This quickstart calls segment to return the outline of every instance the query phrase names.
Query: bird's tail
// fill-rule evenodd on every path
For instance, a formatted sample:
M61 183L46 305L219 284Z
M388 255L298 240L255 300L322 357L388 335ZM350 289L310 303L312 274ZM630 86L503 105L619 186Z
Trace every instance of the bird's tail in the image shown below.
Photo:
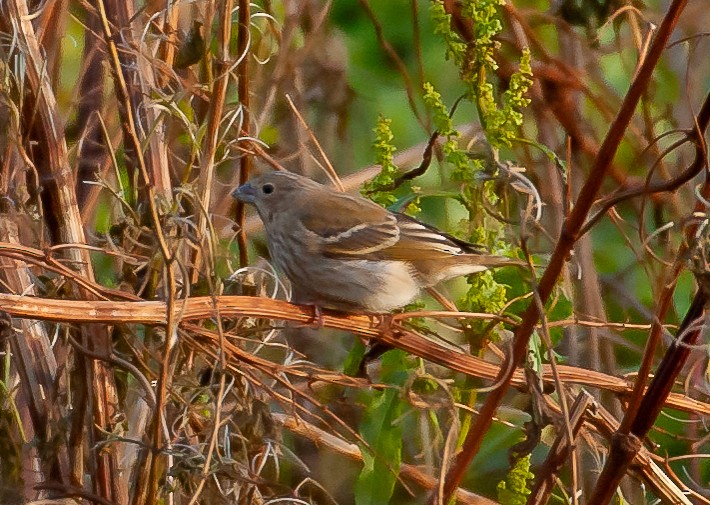
M511 266L528 267L528 262L515 258L485 254L469 254L465 256L470 257L471 264L476 264L484 266L488 268L496 268L506 266Z
M453 256L447 259L435 263L435 265L430 265L428 271L424 277L427 282L427 287L435 285L442 281L457 277L468 275L484 271L493 268L508 266L526 267L527 263L518 259L487 254L472 253L463 255Z

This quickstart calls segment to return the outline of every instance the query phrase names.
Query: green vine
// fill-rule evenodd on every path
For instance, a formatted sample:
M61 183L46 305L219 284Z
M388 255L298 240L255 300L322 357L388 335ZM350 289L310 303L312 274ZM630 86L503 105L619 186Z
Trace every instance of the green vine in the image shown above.
M496 37L503 29L500 7L504 0L465 0L461 6L461 16L471 20L473 41L464 41L452 28L452 21L442 1L432 2L431 13L435 32L441 36L446 46L446 57L454 62L459 69L461 79L466 86L465 98L475 105L493 160L498 160L500 148L508 147L518 139L518 131L523 122L522 110L530 103L525 96L532 83L531 78L530 51L525 49L520 59L519 70L511 76L508 88L497 101L494 84L488 78L497 68L495 54L499 47ZM492 181L483 181L482 173L495 171L495 167L460 147L458 141L459 133L453 127L452 119L440 95L430 83L424 85L424 101L431 111L434 123L445 140L442 149L445 161L452 166L451 179L460 184L462 202L469 211L469 219L464 223L466 236L471 242L484 244L496 252L506 251L502 225L494 219L488 219L481 209L482 201L492 208L500 203ZM463 310L498 312L504 307L507 297L507 287L496 282L491 271L469 277L469 290L462 300ZM472 324L472 328L482 328L482 325Z
M391 129L392 120L384 117L380 115L376 126L373 130L375 134L375 140L373 144L376 163L382 167L379 174L369 181L364 184L361 193L382 206L389 207L397 202L397 196L390 190L383 189L392 187L399 172L398 168L394 162L394 155L396 148L393 143L394 135Z
M420 212L419 199L420 187L409 184L409 193L402 197L398 197L396 191L396 182L400 172L394 161L394 155L396 148L393 143L394 137L391 128L391 120L380 115L376 126L373 130L375 134L375 140L373 144L376 162L381 168L379 174L364 184L361 193L375 202L385 207L398 211L402 210L409 215L415 215Z
M524 505L527 501L527 497L532 493L528 486L528 481L534 478L534 474L530 470L530 454L517 461L504 480L497 485L498 501L503 505Z

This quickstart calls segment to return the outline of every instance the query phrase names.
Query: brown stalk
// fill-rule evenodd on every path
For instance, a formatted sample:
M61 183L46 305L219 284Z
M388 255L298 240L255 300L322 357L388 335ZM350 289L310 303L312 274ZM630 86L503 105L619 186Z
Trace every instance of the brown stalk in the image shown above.
M106 290L94 282L93 283L81 277L55 259L51 257L46 256L35 249L25 247L20 245L14 246L8 243L1 243L0 248L3 256L8 258L26 262L35 265L40 265L50 271L58 273L75 282L77 286L85 290L86 293L95 297L94 299L109 299L102 293Z
M663 291L660 295L655 317L646 344L643 358L640 365L634 393L629 403L620 431L628 433L630 426L637 414L647 379L651 369L655 352L663 330L661 322L664 320L671 303L676 281L683 264L683 259L676 261L664 285ZM696 140L696 155L691 167L696 166L700 169L706 165L707 150L703 140L703 134L710 121L710 93L706 98L698 118L698 129L695 134ZM680 249L677 255L678 258L684 258L689 244L694 240L696 226L690 225L686 231L686 242ZM706 198L710 190L710 181L706 181L703 192ZM703 204L699 201L696 207L696 211L704 211Z
M612 435L610 452L588 503L592 505L602 505L608 503L615 492L618 485L642 446L642 441L654 423L663 406L663 400L667 397L693 346L701 333L703 325L696 324L698 318L703 316L706 300L706 296L698 291L679 330L678 335L660 363L659 368L634 415L630 416L628 411L619 429ZM629 428L625 430L624 423L630 418L632 423Z
M547 503L552 492L557 474L572 452L577 435L584 424L586 411L593 399L589 393L582 391L578 395L570 410L569 424L574 438L570 440L567 430L560 430L542 466L537 475L535 483L531 493L528 498L527 505L543 505ZM577 490L573 489L573 493Z
M609 456L590 499L590 504L602 504L608 502L640 447L640 441L644 438L655 422L664 402L688 358L692 347L698 340L702 331L702 325L697 325L697 320L703 316L708 298L705 289L701 284L670 348L666 351L649 388L645 388L662 331L661 325L670 307L677 280L682 268L687 250L694 241L697 225L693 224L686 229L686 241L679 250L676 261L667 278L660 296L656 313L647 341L635 386L619 430L614 435ZM704 131L710 118L710 95L708 95L702 109L696 127L696 155L693 165L706 166L707 148L703 138ZM710 195L710 179L707 179L701 193L705 199ZM695 210L700 212L706 210L703 202L698 202Z
M279 413L272 413L274 420L293 433L311 441L319 447L326 447L351 459L362 462L363 458L362 453L357 444L353 444L346 441L298 418ZM413 465L402 464L399 470L400 476L416 483L426 489L433 489L437 483L435 478ZM456 492L454 497L458 503L470 505L494 505L498 503L460 488Z
M213 317L216 303L222 317L250 317L292 321L296 323L307 324L313 321L312 307L294 305L287 302L266 298L242 296L196 297L183 300L171 309L164 301L95 301L40 298L0 293L0 309L15 317L62 322L87 323L166 325L169 311L174 311L173 319L179 319L182 327L188 321ZM501 368L480 358L450 348L397 325L388 326L375 324L370 317L359 315L346 316L324 311L322 326L348 331L362 337L376 339L456 371L475 377L493 380L499 375ZM599 388L625 395L630 393L632 386L628 381L591 370L563 365L558 365L560 381ZM678 410L710 415L710 405L679 394L670 394L667 406ZM526 381L522 370L514 369L510 383L517 388L527 388ZM554 384L550 367L545 364L542 374L545 381ZM465 314L468 319L472 314Z
M21 391L25 390L20 401L26 401L30 415L25 430L30 440L36 437L42 443L46 444L54 437L61 441L51 459L41 458L36 454L32 456L43 463L41 472L29 471L30 480L25 484L31 487L32 482L39 483L51 473L51 465L58 465L60 483L71 484L71 467L66 443L67 437L52 432L59 426L60 420L67 414L60 411L60 407L57 401L61 387L57 380L58 373L56 360L47 331L46 326L31 320L23 320L21 325L22 331L18 334L11 330L10 340L14 360L20 377ZM28 265L21 260L0 256L0 270L5 282L12 289L32 296L36 294ZM0 239L11 242L19 241L18 225L8 216L2 215L0 219ZM26 492L25 499L31 499L31 494Z
M165 63L166 67L172 67L175 60L175 54L178 43L177 36L177 32L179 17L179 4L168 2L165 8L165 13L162 19L163 23L162 30L166 38L160 48L160 60ZM168 75L162 72L158 77L158 85L161 87L166 85L168 81Z
M277 381L286 376L308 380L309 390L317 390L319 382L353 388L374 387L381 387L364 379L354 378L326 370L316 369L310 365L293 365L285 366L254 355L247 352L231 340L224 341L223 351L227 368L242 375L251 367ZM681 491L687 489L676 477L677 485L655 463L645 448L635 456L634 469L654 492L658 496L670 503L690 504ZM220 359L216 350L221 341L216 332L187 323L184 328L190 336L185 335L185 342L188 347L210 356L214 359ZM608 438L618 426L618 422L600 405L596 403L595 408L589 408L585 417L585 434L599 433ZM289 409L296 405L274 392L272 388L268 388L275 401L281 401ZM301 410L301 414L315 419L320 423L326 422L321 416L315 415L313 409ZM558 405L548 399L547 404L550 409L559 416L562 412ZM323 411L326 416L332 418L332 414L325 405L320 404L318 409ZM288 388L295 394L300 397L301 393L296 389L289 388L289 380L281 382L283 386ZM525 389L528 385L521 380L521 388ZM338 425L343 421L333 419ZM257 379L255 384L261 382ZM350 435L355 435L349 430Z
M120 0L93 0L102 26L99 32L106 38L105 24L111 33L121 37L114 37L108 44L107 56L114 80L126 156L126 165L129 183L139 182L139 188L144 201L152 205L159 201L169 205L172 195L167 159L167 145L163 136L155 133L162 131L162 118L145 98L151 96L152 90L157 88L154 77L155 65L140 51L141 43L135 36L135 31L132 25L140 12L136 13L132 2L127 2ZM140 149L136 150L136 143L132 137L138 138L137 131L154 133L147 135L138 145ZM121 83L116 81L114 68L120 68ZM151 186L150 192L145 188ZM137 173L139 180L134 179Z
M36 31L38 37L39 45L43 48L47 65L46 71L50 77L50 81L54 90L58 87L62 65L62 40L66 35L66 23L68 7L68 0L58 0L42 9Z
M421 115L416 104L413 84L406 66L392 46L384 36L384 31L367 0L358 0L363 9L373 25L378 42L384 51L394 64L403 80L410 109L423 129L428 132L430 128L425 120Z
M61 121L53 88L44 69L44 63L27 4L24 0L13 0L9 5L12 17L16 20L19 39L27 61L27 74L31 92L36 101L36 110L40 120L37 126L41 135L38 149L42 150L42 165L39 169L45 191L43 195L45 211L44 217L49 220L49 227L54 243L86 243L75 191L75 183L69 162L66 141L61 130ZM92 415L94 425L110 432L117 398L114 378L111 370L102 363L93 363L87 370L87 382L92 392ZM115 451L110 450L93 454L97 471L94 483L100 496L124 502L126 497L123 489L114 477L117 464ZM75 263L81 276L93 283L94 277L89 254L85 249L66 250L67 257ZM98 349L110 348L111 340L105 328L87 326L82 331L82 337L87 343L91 334L91 345ZM79 289L82 296L91 296ZM92 435L100 436L97 429Z
M412 37L414 49L414 53L416 56L417 78L417 84L419 89L423 89L425 80L424 71L424 67L422 55L421 36L419 17L419 8L416 0L411 0L410 5L412 13Z
M666 473L661 470L653 459L654 457L647 448L643 447L634 458L633 468L652 490L655 495L662 499L666 503L676 503L684 505L691 504L683 492L688 488L678 479L672 480ZM598 403L595 410L590 412L586 421L591 431L595 431L607 439L611 439L613 435L619 426L619 422L609 411Z
M249 138L251 134L250 99L249 95L250 83L250 42L251 38L250 31L251 17L249 0L239 0L238 27L238 53L241 60L237 68L238 78L238 94L241 104L243 117L240 135L245 138ZM247 240L245 226L245 207L243 202L237 200L236 207L236 220L238 227L237 241L238 245L240 267L246 267L248 263ZM246 183L252 170L252 156L243 153L240 159L239 185Z
M297 107L294 103L290 95L287 94L285 98L289 105L293 113L313 144L314 144L324 164L324 170L330 180L337 189L339 191L344 191L340 178L321 145L312 129L299 111Z
M357 388L380 387L363 379L354 378L325 370L315 369L311 366L286 366L266 360L245 351L228 340L223 343L227 367L236 373L243 374L247 367L252 367L276 380L287 375L309 381L309 389L316 389L319 382ZM688 489L680 480L674 477L678 485L656 465L648 451L644 448L634 458L634 469L654 492L658 496L670 503L689 504L682 491ZM215 350L221 342L215 331L206 330L191 324L187 324L183 327L191 335L184 340L188 346L215 359L219 358ZM597 403L594 408L588 410L585 419L585 431L598 432L609 439L619 424L609 412ZM553 401L547 400L547 406L558 415L562 414L561 409ZM323 404L318 408L330 417L332 413ZM314 418L312 409L300 412ZM524 390L529 386L521 378L520 387ZM278 394L273 397L278 401L285 401ZM325 421L319 416L315 416L319 422ZM548 366L548 383L550 383L550 371ZM291 390L294 394L301 395L297 390ZM288 381L281 383L288 388ZM339 425L340 419L334 419ZM290 409L291 403L286 402Z
M123 71L123 67L119 52L114 40L114 36L103 0L96 0L97 6L105 41L108 48L108 56L114 82L114 87L119 101L124 137L124 141L133 152L142 180L146 187L148 208L160 250L166 262L170 262L172 257L163 232L157 206L157 196L148 167L145 160L141 143L137 132L135 119L129 91Z
M230 54L231 24L233 5L233 0L223 0L222 6L218 16L219 20L219 31L218 54L215 62L216 76L212 84L212 93L209 107L206 132L202 150L202 163L200 167L199 182L200 201L203 211L197 214L197 232L201 242L211 239L208 233L215 165L215 158L217 153L219 137L219 129L225 104L230 75L231 58ZM203 261L202 248L196 248L192 258L193 268L191 277L193 284L199 280L199 272ZM248 60L248 54L243 56Z
M633 80L629 90L600 148L589 176L581 190L575 206L563 224L560 236L549 263L539 283L539 298L544 304L549 298L571 250L579 236L579 232L584 223L636 108L674 28L687 0L674 0L661 24L647 56ZM462 447L445 479L442 501L447 502L453 492L459 485L470 463L478 451L485 435L490 427L492 419L508 388L515 366L503 366L496 382L501 385L488 395L474 424L471 428ZM540 316L536 303L531 303L525 313L522 321L515 333L513 349L506 361L514 365L518 364L524 358L530 336ZM438 496L433 495L429 503L436 504Z
M531 10L519 10L510 3L506 3L503 8L522 29L532 49L538 57L538 61L533 64L533 79L535 83L534 89L538 93L537 102L532 106L541 106L554 117L567 134L576 151L583 153L588 159L593 160L599 149L598 140L588 132L591 128L583 123L584 115L580 108L580 102L575 95L582 91L609 121L614 117L614 111L606 102L595 96L587 82L590 76L575 69L574 64L552 56L531 26L532 20L540 16L539 12ZM620 187L626 187L631 179L623 168L613 163L609 169L609 174ZM507 59L497 53L496 58L499 68L496 73L506 81L515 69ZM579 37L564 23L559 27L561 36L574 40ZM602 89L609 88L604 79L599 78L594 82ZM655 202L663 200L659 194L653 194L652 198ZM607 89L609 95L617 96L611 89ZM550 22L560 22L559 18L552 18ZM562 44L561 51L565 50L567 44Z
M216 359L220 359L217 354L225 354L240 357L236 363L225 362L226 368L242 376L256 385L265 386L261 379L252 376L245 364L250 365L267 376L275 383L284 388L289 394L285 395L276 391L273 387L267 386L270 396L275 400L290 410L294 409L302 414L314 419L321 423L326 424L330 421L350 435L359 443L372 451L368 443L349 425L307 389L299 388L291 383L283 376L282 371L287 371L290 367L279 366L280 370L275 369L272 363L245 352L231 342L201 328L192 326L190 330L200 338L193 340L190 336L186 336L186 340L199 348L201 352ZM306 407L303 402L316 406L323 415L313 412L311 408ZM215 351L215 343L219 343L222 347L219 351ZM197 500L197 495L193 495L191 502ZM352 380L362 382L361 378ZM301 400L294 402L294 398Z
M94 10L86 12L87 20L87 27L84 32L84 49L82 57L83 64L78 90L77 123L81 129L79 133L80 145L77 162L77 173L76 188L79 207L83 210L99 188L85 183L95 181L98 174L103 172L110 161L103 143L110 140L104 138L99 121L99 116L102 112L105 75L103 68L104 47L102 38L99 33L100 29L100 22Z
M176 296L176 283L172 252L169 247L163 230L158 207L158 194L165 195L167 179L161 175L165 164L159 162L162 150L166 146L154 145L160 140L154 137L150 140L154 147L151 151L153 163L151 171L146 163L137 130L131 99L118 49L116 45L103 0L96 0L97 8L101 22L116 92L119 102L125 143L132 152L144 187L151 222L162 258L166 266L164 270L167 296L167 308L172 307ZM163 409L167 395L166 389L169 377L169 365L172 356L173 336L176 328L172 310L168 310L166 324L166 333L165 346L157 388L157 408L154 416L153 443L156 448L162 446ZM145 499L147 503L153 503L157 499L158 471L157 458L151 458L147 483L133 499L140 501ZM110 347L103 350L102 355L109 356L111 351ZM95 366L106 366L103 362L93 360ZM140 476L145 472L139 471ZM120 503L127 502L127 498Z
M699 174L706 164L702 150L696 151L696 155L693 161L683 172L669 180L652 184L648 182L634 186L617 194L611 195L600 202L598 210L587 221L579 233L584 234L588 231L611 209L620 202L639 196L673 191L689 181ZM689 133L689 139L697 145L701 145L703 141L703 135L710 122L710 94L705 100L697 117L695 126Z

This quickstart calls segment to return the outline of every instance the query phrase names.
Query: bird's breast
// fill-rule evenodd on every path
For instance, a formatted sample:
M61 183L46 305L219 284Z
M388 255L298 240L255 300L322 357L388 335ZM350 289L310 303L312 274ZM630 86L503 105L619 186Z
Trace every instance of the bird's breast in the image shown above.
M396 261L379 261L375 262L367 261L377 265L371 268L371 281L370 286L378 286L364 296L362 305L373 312L389 312L395 309L400 308L409 303L417 296L421 289L419 281L412 266L408 262Z
M361 310L383 313L402 307L413 300L421 290L422 282L416 269L410 262L397 260L352 258L336 258L325 256L319 248L317 239L307 230L291 226L280 226L271 227L267 225L270 252L276 267L287 276L300 299L295 301L302 303L309 303L344 310Z

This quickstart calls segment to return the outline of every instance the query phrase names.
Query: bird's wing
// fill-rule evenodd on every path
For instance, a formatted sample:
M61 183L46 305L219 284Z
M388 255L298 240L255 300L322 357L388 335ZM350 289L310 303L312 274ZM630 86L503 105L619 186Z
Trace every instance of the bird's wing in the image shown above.
M352 259L391 260L414 262L430 260L449 260L461 255L475 255L482 264L492 266L507 260L489 254L483 247L463 241L403 214L393 213L366 199L338 193L323 193L318 196L322 201L305 212L302 221L307 231L314 234L321 252L326 256Z
M394 214L397 220L397 225L400 231L399 241L386 251L388 258L408 261L444 259L453 256L468 254L484 255L489 254L483 247L469 243L442 232L435 228L403 214Z
M420 271L426 273L429 277L441 280L449 277L448 268L466 265L474 267L468 273L497 267L514 265L521 266L528 266L525 262L512 258L492 254L482 246L464 241L440 231L435 228L408 216L400 214L395 214L398 220L398 225L400 232L400 240L395 244L382 252L386 259L405 261L415 264ZM455 275L462 275L460 268Z
M313 211L306 211L302 221L307 231L313 233L316 237L322 253L332 257L345 257L369 259L372 255L384 250L396 244L400 236L397 217L378 205L362 198L336 193L321 194L323 201L313 206Z

